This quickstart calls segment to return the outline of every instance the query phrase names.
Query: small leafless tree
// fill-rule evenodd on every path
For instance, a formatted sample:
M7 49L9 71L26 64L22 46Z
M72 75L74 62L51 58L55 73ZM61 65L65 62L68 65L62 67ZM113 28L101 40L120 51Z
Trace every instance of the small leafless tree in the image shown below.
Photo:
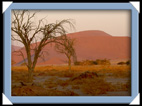
M58 37L58 42L55 43L55 50L60 53L65 54L68 59L69 72L71 69L71 63L72 59L74 61L76 61L77 57L76 56L75 47L74 49L75 39L72 39L68 37L65 35L64 36Z
M46 45L52 42L55 42L57 37L55 36L57 35L61 36L66 34L66 31L63 25L66 24L70 24L68 25L73 26L71 20L63 20L59 22L49 24L45 25L44 20L44 18L40 20L39 20L37 25L35 24L33 18L34 18L36 13L32 13L32 14L27 10L13 10L12 13L13 13L11 29L14 34L11 35L12 40L20 42L24 45L26 52L26 57L24 57L24 54L20 50L18 51L25 61L25 63L28 69L29 74L28 79L29 82L32 82L33 80L33 72L35 68L38 58L41 57L42 53L41 52L42 50L45 46ZM34 57L32 57L32 52L34 52ZM32 43L35 43L34 46L31 46ZM36 41L40 39L40 42L38 42ZM42 34L42 36L38 36L41 34Z

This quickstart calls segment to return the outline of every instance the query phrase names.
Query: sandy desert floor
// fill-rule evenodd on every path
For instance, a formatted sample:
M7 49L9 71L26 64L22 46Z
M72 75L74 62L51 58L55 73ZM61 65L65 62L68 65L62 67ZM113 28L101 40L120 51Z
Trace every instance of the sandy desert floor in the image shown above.
M27 68L23 66L17 67L12 67L12 72L11 70L12 76L11 86L12 90L12 96L131 96L131 67L128 65L95 65L91 66L72 66L70 73L68 70L68 66L42 66L36 67L33 76L33 83L29 83L27 82L28 74Z

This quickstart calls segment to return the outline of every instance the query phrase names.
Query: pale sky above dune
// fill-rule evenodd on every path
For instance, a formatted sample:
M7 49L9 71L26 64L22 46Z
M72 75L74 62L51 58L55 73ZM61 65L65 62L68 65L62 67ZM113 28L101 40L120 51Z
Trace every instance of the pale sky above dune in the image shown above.
M47 23L54 23L58 20L60 21L64 19L73 19L74 24L75 26L75 30L68 30L69 33L77 32L81 31L90 30L101 30L113 36L131 36L131 12L128 10L38 10L38 12L34 10L31 10L31 12L37 12L35 17L34 20L37 23L40 18L46 17L47 21ZM15 44L15 42L11 42L14 44Z
M113 36L130 36L130 31L131 21L130 16L131 14L129 10L42 10L37 13L36 20L41 19L39 18L47 17L47 21L50 23L51 22L56 22L56 20L60 20L58 21L65 19L73 19L75 22L75 26L76 30L75 31L73 30L69 32L75 32L87 30L101 30L106 32L107 33L111 34Z

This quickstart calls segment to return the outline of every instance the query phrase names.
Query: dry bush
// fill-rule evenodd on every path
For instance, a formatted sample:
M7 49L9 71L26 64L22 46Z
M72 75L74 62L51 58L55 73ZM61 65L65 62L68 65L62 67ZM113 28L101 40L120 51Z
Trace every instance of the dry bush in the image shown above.
M100 78L95 78L97 79L92 79L88 80L88 79L83 80L84 83L81 85L81 89L84 93L94 96L102 94L106 94L106 92L111 91L115 91L116 87L110 83L105 82L104 80Z
M47 95L47 93L46 89L42 88L44 87L30 86L23 86L21 87L17 87L12 89L12 96L42 96L40 95L45 96Z
M83 66L88 65L94 65L94 61L92 60L86 60L82 61L78 61L74 62L74 65L79 65Z
M127 61L126 62L127 65L131 65L131 60L129 60Z
M131 64L131 60L127 60L129 61L122 61L117 63L117 65L130 65Z
M102 59L96 59L98 60L94 61L94 64L99 65L111 65L110 60L104 59L100 60Z
M53 90L55 89L48 90L42 87L32 86L22 86L24 87L19 87L12 89L12 96L77 96L79 95L73 92L74 91L68 91L70 90L65 91Z
M80 89L80 86L76 85L72 85L72 89Z
M121 61L123 62L118 62L117 65L126 65L126 62L125 62Z
M111 83L105 82L103 78L102 77L98 77L94 76L96 77L86 77L85 78L75 77L75 78L74 80L70 80L70 84L72 85L72 89L73 89L77 88L75 87L77 86L78 89L80 88L82 92L83 92L88 95L96 96L97 95L104 94L109 91L114 91L116 90L116 86L112 85ZM82 75L81 73L80 75ZM77 84L78 85L79 85L78 87ZM89 76L90 74L89 75L87 74Z
M83 65L81 66L88 65L111 65L110 60L106 59L101 59L103 60L100 59L95 60L97 61L91 60L77 61L73 64L76 65Z
M78 79L91 78L98 77L97 73L93 72L85 71L87 72L84 72L79 75L75 76L71 78L71 81Z
M80 65L94 65L94 62L90 60L87 60L80 62Z

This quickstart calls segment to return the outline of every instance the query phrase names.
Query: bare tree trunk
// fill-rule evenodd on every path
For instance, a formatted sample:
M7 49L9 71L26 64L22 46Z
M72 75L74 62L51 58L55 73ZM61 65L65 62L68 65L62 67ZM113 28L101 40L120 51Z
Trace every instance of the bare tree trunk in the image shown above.
M29 72L28 81L30 83L34 82L33 81L33 69L31 68L27 71Z
M30 44L27 48L27 53L28 65L28 70L29 74L28 77L28 81L29 83L33 82L33 71L31 59L30 46Z

